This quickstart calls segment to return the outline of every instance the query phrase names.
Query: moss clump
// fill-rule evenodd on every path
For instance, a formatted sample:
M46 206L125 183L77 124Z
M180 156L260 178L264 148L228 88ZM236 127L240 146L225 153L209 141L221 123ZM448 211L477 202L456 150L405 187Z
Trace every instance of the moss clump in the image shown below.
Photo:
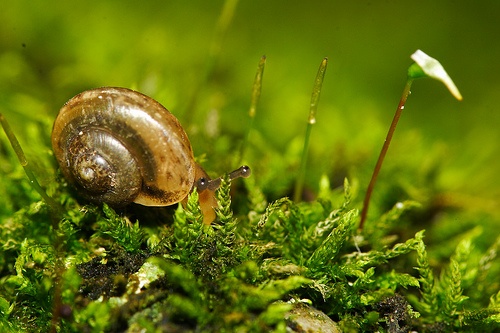
M472 245L481 234L480 228L457 233L460 240L449 257L443 259L440 275L435 273L433 259L424 242L424 230L405 240L397 241L403 235L396 232L402 224L409 224L415 216L407 212L421 212L426 207L411 201L396 204L378 220L370 221L362 232L357 229L358 211L352 207L355 196L347 180L342 189L331 189L326 179L322 179L321 197L316 201L296 204L285 197L269 203L252 178L244 181L247 201L240 197L236 206L231 203L229 179L224 178L217 194L219 204L216 221L207 227L203 222L196 191L191 194L185 207L178 205L171 224L131 223L123 213L118 214L108 206L82 206L66 198L66 214L53 231L50 214L44 203L38 202L18 212L1 232L4 253L0 323L5 330L18 331L56 328L61 331L134 331L142 329L184 331L281 331L295 327L306 318L297 314L300 304L311 304L320 313L332 319L336 327L345 332L368 331L406 332L412 330L439 332L462 330L495 331L499 326L499 294L495 274L500 268L497 256L499 240L481 252ZM245 216L232 213L234 208L247 212ZM45 223L45 227L36 227L37 223Z

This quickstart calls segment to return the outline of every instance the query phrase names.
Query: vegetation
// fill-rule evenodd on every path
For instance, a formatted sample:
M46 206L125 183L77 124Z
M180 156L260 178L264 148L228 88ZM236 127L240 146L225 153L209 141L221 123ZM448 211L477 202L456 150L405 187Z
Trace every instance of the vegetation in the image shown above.
M223 74L216 62L224 57L220 50L236 7L236 1L227 1L219 17L206 66L187 74L196 83L191 91L183 91L160 79L150 85L156 75L98 82L108 85L129 82L162 102L170 98L174 107L180 105L179 97L188 99L178 117L187 129L199 161L209 166L208 170L231 170L241 162L253 167L252 177L231 182L225 177L217 194L217 219L210 225L203 224L196 191L189 196L186 204L161 209L133 206L120 209L90 204L80 197L59 173L50 149L50 133L54 115L43 111L48 107L58 110L64 99L52 101L46 91L58 91L54 86L44 91L30 64L35 63L20 52L1 53L2 67L0 73L1 88L0 112L11 124L21 143L14 151L8 137L0 134L0 250L0 331L5 332L270 332L300 331L305 319L318 330L350 332L456 332L494 332L500 329L500 270L497 201L489 199L495 180L476 197L462 191L465 183L481 184L481 178L466 179L471 169L452 169L446 157L452 150L444 140L430 142L415 131L402 131L394 153L387 157L374 191L365 224L360 226L363 199L375 160L359 147L365 144L354 132L345 147L350 148L326 168L314 146L335 146L324 137L315 138L316 129L308 125L306 139L301 131L281 149L268 140L265 128L258 122L268 114L259 96L277 88L264 79L264 57L259 64L252 91L246 91L245 109L250 104L250 116L237 112L242 121L231 129L217 120L218 113L202 114L211 102L220 109L234 107L221 101L216 85ZM329 90L323 83L329 76L324 59L313 87L311 110L319 127L323 110L332 108L328 101L319 101ZM31 75L30 89L7 85L19 73ZM409 79L432 75L416 60L418 67L410 65ZM78 92L93 79L83 75L85 84L66 81L62 90ZM66 68L60 64L53 73L86 73L76 63ZM383 134L373 125L373 136L380 140L372 151L381 147ZM303 100L290 95L290 105ZM159 72L163 69L156 58L153 65ZM414 104L404 112L419 112ZM143 52L161 52L150 47ZM65 63L62 55L54 63ZM329 58L329 69L336 60ZM162 34L150 27L150 33ZM311 320L306 313L316 313ZM307 110L307 98L302 109Z

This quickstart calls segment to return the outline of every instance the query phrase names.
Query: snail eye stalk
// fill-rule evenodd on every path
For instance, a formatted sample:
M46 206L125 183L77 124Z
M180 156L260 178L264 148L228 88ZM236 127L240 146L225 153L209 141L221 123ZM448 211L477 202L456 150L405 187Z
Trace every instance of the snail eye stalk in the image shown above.
M196 182L196 186L199 192L201 192L207 189L213 191L217 190L220 186L221 182L221 177L211 180L204 177L200 177ZM251 170L249 166L244 165L239 168L229 173L229 179L232 180L238 178L248 178L251 174Z

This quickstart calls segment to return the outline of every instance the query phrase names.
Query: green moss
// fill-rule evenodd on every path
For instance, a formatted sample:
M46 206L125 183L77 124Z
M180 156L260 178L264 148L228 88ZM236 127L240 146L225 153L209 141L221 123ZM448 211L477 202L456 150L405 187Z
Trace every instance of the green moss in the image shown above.
M300 167L303 143L302 133L286 136L296 130L295 110L308 110L308 84L303 95L288 91L284 99L274 101L283 85L274 55L267 58L276 66L265 70L274 77L270 86L263 78L263 59L259 65L258 94L255 85L251 104L252 120L244 118L249 92L245 90L253 74L239 57L234 69L223 52L210 54L206 70L199 60L185 59L176 52L165 60L161 49L176 43L166 31L154 25L139 33L129 27L117 35L151 36L152 41L127 52L102 37L96 25L84 25L94 38L74 38L81 34L68 22L72 16L63 15L64 24L51 18L48 11L40 11L39 26L69 25L64 41L77 40L82 55L60 54L61 47L43 49L36 34L28 37L38 52L13 49L0 55L1 112L13 124L34 174L55 202L43 201L29 181L6 137L0 134L0 332L57 331L61 332L170 331L195 332L282 332L299 327L298 310L303 309L323 320L329 319L344 332L451 332L455 331L492 332L500 330L500 273L497 200L486 200L496 184L480 187L486 160L464 152L464 168L450 165L449 158L453 146L461 143L437 142L415 129L399 132L399 142L383 167L365 227L359 231L359 211L376 149L370 139L381 137L378 126L371 123L383 113L376 106L359 100L359 91L345 77L326 76L319 108L317 125L311 137L303 190L297 196L305 201L290 200ZM196 190L188 197L187 204L168 209L128 207L116 210L106 205L92 205L81 199L58 172L50 148L50 134L54 113L71 94L93 85L115 84L135 86L162 101L169 100L188 132L196 153L207 170L230 170L242 159L254 169L252 178L230 182L224 176L217 194L216 220L210 226L204 225ZM347 93L331 102L330 77ZM491 140L473 141L468 150L493 150ZM295 71L287 83L307 81L298 76L295 59L282 65ZM28 22L37 15L26 9L10 15ZM90 75L87 67L112 75L100 80ZM223 18L230 18L236 2L229 1ZM214 45L222 48L224 31L218 31ZM210 115L223 121L205 119L204 110L216 110ZM96 39L107 46L103 49L90 47ZM477 195L462 195L469 186L476 189ZM330 57L330 68L340 69L335 57ZM113 8L104 3L100 9L109 14ZM333 139L324 133L339 133ZM150 18L142 10L137 16ZM109 15L113 22L120 16ZM262 87L262 101L257 98Z
M342 190L331 189L328 179L322 179L321 196L317 201L296 203L285 197L269 203L253 178L238 184L237 205L231 198L231 184L225 176L217 193L217 220L210 226L204 225L196 191L190 195L186 205L176 207L172 225L160 225L148 221L131 223L126 214L116 212L108 206L81 206L60 189L53 192L66 209L64 219L55 225L45 203L37 202L15 213L2 230L4 258L3 263L2 296L0 302L1 326L12 331L57 327L62 331L170 330L195 331L283 331L298 324L287 314L297 306L294 300L303 299L335 321L344 332L379 330L394 332L413 330L431 331L472 330L494 331L498 326L498 287L494 273L500 269L497 259L498 241L481 252L473 245L483 232L479 227L461 234L461 238L438 275L424 242L424 230L399 243L398 224L412 212L420 212L425 206L414 201L398 203L375 221L370 221L361 233L356 227L359 220L357 209L353 208L358 199L346 179ZM15 324L10 319L15 317L23 319Z

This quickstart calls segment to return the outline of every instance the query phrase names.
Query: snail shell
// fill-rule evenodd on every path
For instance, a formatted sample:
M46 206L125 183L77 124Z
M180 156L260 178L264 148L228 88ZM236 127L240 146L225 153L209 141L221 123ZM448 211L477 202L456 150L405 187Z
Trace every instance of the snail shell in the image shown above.
M84 196L95 202L104 202L114 205L123 205L132 202L148 206L166 206L182 201L192 189L196 179L207 175L194 161L193 153L188 137L179 122L169 111L156 101L138 92L123 88L104 87L83 92L69 100L61 109L55 121L52 134L52 143L55 156L66 179L75 185Z

